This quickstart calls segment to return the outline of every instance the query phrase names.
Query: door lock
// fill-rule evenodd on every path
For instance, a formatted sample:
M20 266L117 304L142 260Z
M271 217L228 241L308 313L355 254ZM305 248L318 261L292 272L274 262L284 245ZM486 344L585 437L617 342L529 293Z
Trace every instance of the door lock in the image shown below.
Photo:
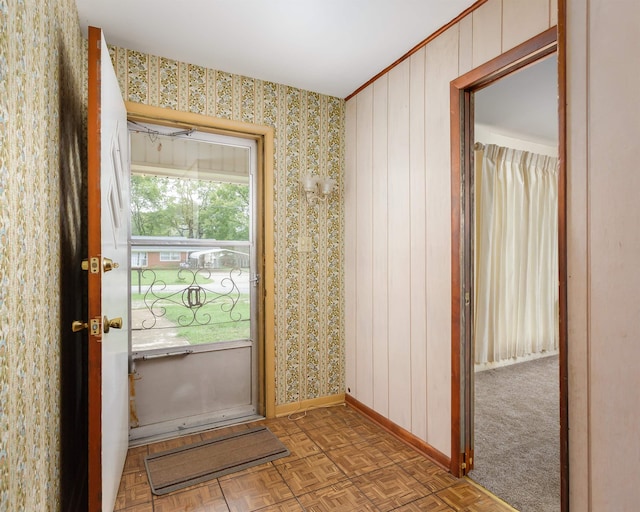
M101 336L101 328L99 316L98 318L94 318L90 320L90 331L92 336L96 336L97 337Z
M78 332L88 327L88 323L77 320L72 322L72 331L74 332Z
M91 260L85 259L82 262L82 270L91 270L91 273L99 273L99 265L100 259L96 257L93 257L89 259ZM119 267L119 264L111 259L106 257L102 259L103 272L107 272L114 269Z
M104 333L108 333L111 327L112 328L117 329L121 329L123 324L123 322L122 317L117 317L110 320L105 316L104 315L103 324L103 331Z
M101 327L99 318L95 318L88 322L84 322L77 320L72 322L72 332L78 332L85 329L90 328L91 335L95 336L99 336ZM114 319L115 321L119 319Z

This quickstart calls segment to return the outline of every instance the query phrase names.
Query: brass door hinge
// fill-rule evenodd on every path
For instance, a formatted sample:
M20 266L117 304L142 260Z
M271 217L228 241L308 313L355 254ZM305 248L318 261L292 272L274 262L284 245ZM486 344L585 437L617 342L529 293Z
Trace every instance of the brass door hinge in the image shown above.
M473 450L468 451L470 452L461 453L461 462L460 466L461 470L461 476L467 475L469 471L473 470Z

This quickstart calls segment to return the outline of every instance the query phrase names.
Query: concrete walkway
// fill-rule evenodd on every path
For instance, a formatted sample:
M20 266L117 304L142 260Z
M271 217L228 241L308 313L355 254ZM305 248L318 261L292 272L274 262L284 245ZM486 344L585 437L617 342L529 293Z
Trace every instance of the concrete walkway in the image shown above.
M178 336L176 329L171 329L177 325L164 317L158 317L153 328L149 329L142 328L144 320L148 326L153 323L153 315L146 309L133 309L131 313L132 337L132 350L137 351L180 346L189 346L190 344L186 339Z

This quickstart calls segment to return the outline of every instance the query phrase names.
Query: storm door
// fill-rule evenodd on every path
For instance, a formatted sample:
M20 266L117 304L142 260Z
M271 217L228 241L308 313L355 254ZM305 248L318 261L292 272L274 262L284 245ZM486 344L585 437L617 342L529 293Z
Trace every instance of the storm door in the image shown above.
M130 122L131 166L131 235L130 242L131 276L130 304L131 312L131 441L135 442L196 431L260 417L258 370L261 335L258 322L260 277L256 251L258 217L256 195L256 141L180 128Z

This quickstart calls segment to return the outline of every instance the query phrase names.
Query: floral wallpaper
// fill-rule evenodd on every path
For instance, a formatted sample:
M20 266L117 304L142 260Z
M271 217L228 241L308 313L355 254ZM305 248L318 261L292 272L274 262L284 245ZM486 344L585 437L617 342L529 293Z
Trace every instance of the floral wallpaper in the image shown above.
M327 396L344 392L343 220L341 193L334 194L327 203L309 206L299 192L299 177L310 171L337 179L341 191L344 165L344 100L269 82L206 68L121 48L111 48L111 54L125 100L161 107L274 127L275 131L275 220L275 285L276 401L278 405ZM313 249L309 252L298 252L299 236L311 236Z
M0 511L61 509L61 363L63 340L63 253L60 243L65 229L77 239L76 224L66 224L65 211L78 212L80 196L62 185L81 182L81 165L83 122L84 43L79 28L74 0L0 0L0 394Z

